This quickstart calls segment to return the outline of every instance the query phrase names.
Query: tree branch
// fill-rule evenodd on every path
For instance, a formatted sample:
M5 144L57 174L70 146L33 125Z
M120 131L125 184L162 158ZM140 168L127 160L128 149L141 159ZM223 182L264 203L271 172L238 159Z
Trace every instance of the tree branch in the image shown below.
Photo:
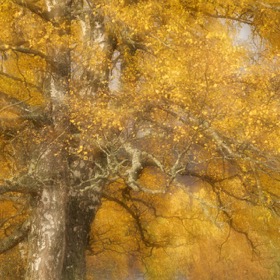
M145 235L146 230L142 225L141 221L140 216L133 211L129 206L122 201L118 199L107 194L103 193L102 197L103 196L106 200L112 201L116 203L122 207L134 220L139 231L139 232L141 239L147 248L148 247L152 247L159 248L164 246L160 244L153 242L147 239L146 234Z
M9 180L3 180L0 184L0 194L6 193L9 192L29 193L37 193L41 191L42 183L41 183L32 176L28 174Z
M22 79L15 76L9 74L2 71L0 71L0 76L3 76L18 82L24 83L25 85L30 86L30 87L35 89L39 91L40 92L42 92L42 88L41 88L38 86L32 83L30 83Z
M29 55L32 55L37 56L43 59L48 63L53 64L53 61L47 55L40 51L32 49L27 47L21 46L14 46L6 44L2 44L1 46L0 44L0 51L6 52L7 51L13 51Z
M35 107L35 108L25 103L31 99L31 97L24 100L20 100L14 97L9 96L5 93L1 91L0 92L0 99L4 100L8 104L0 109L0 113L11 108L15 109L18 114L15 118L18 119L24 120L28 120L32 121L35 126L41 127L43 123L44 124L48 124L51 123L51 119L49 118L47 114L42 111L42 108ZM11 118L7 118L3 117L0 116L0 121L11 120Z
M48 12L35 5L29 1L19 0L12 0L13 2L14 3L19 6L30 11L32 13L38 16L45 21L50 21L50 17Z
M240 16L241 17L235 17L225 14L226 15L218 14L213 14L206 11L201 10L197 8L184 5L184 8L190 11L197 13L201 13L205 15L206 16L214 18L223 19L228 19L234 21L236 21L250 25L252 25L254 21L245 19Z
M7 105L1 108L0 113L12 107L19 109L23 112L29 112L31 111L31 107L25 103L31 98L29 98L25 100L20 100L16 98L9 96L5 93L1 91L0 92L0 98L10 104Z
M137 191L141 191L146 193L155 194L161 194L165 193L165 190L155 190L146 188L140 185L138 181L139 175L143 169L144 163L145 163L142 157L146 157L153 161L153 163L163 171L164 169L162 164L156 158L149 154L141 151L136 148L132 147L130 144L126 143L124 146L125 151L131 156L131 168L128 169L126 173L127 175L127 179L128 180L124 179L126 183L132 190Z
M0 254L2 254L16 246L19 243L24 240L24 239L27 235L28 232L30 228L30 221L28 220L23 223L23 224L19 226L14 230L12 234L0 240Z
M257 1L257 3L264 7L268 9L270 9L277 12L280 12L280 4L278 3L273 4L273 3L270 4L262 2L263 1Z
M228 212L227 210L227 206L226 208L221 198L220 193L214 186L212 189L216 196L217 197L217 201L219 205L219 208L225 216L227 220L227 222L230 228L234 230L236 232L244 236L248 243L253 253L257 254L256 246L254 242L250 236L249 232L243 230L236 225L233 217L229 210Z

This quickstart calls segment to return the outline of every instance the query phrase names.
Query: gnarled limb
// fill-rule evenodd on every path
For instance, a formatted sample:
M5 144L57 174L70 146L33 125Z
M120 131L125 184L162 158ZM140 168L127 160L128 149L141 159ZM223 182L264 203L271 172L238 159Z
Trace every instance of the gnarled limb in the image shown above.
M9 180L5 180L1 183L0 184L0 194L3 194L9 192L15 192L31 194L38 193L41 191L42 187L42 183L37 180L34 176L28 174L15 178L13 178Z
M125 151L131 156L131 167L126 171L127 179L123 178L128 186L133 190L136 191L141 191L146 193L155 194L165 193L165 189L161 190L155 190L146 188L140 184L138 180L141 173L147 161L152 161L153 165L157 166L160 170L164 172L164 168L160 161L155 157L147 152L143 152L127 143L124 146Z

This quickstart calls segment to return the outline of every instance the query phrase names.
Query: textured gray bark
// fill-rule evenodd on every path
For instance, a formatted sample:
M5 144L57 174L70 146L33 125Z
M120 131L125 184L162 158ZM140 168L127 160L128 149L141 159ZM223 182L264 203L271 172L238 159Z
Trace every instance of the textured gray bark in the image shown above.
M35 154L34 171L43 183L43 189L38 196L34 198L35 210L33 215L31 228L28 239L29 246L28 265L26 280L48 280L52 279L61 280L85 280L86 268L85 252L88 245L91 224L100 203L102 181L96 181L94 186L84 182L89 181L94 177L93 164L97 159L91 156L91 161L85 161L70 154L67 148L80 145L79 140L71 141L70 117L68 112L69 82L72 77L71 69L72 65L70 48L66 45L59 48L51 44L47 49L47 56L50 62L48 68L49 75L47 88L49 101L49 109L48 114L51 119L52 123L45 132L46 138L54 139L47 144L43 144L40 148L40 155ZM111 55L110 47L106 42L106 37L103 29L102 18L90 19L87 15L90 11L87 1L80 1L74 1L79 8L85 10L80 19L83 30L81 38L85 45L98 44L107 54ZM59 33L62 36L71 32L71 20L73 1L61 0L45 0L47 18L53 21L58 27L61 22L65 23ZM91 91L95 91L107 84L104 80L108 79L108 66L104 65L103 73L91 73L94 81ZM76 77L85 73L75 73ZM80 94L83 95L83 88L80 88Z
M28 239L29 246L28 267L26 279L30 280L37 279L61 279L62 267L65 251L65 210L66 200L64 186L52 186L44 189L41 196L37 201L37 206L32 221L31 230Z
M28 240L29 248L29 257L26 279L30 280L37 279L43 279L84 280L86 273L86 263L85 254L89 241L91 224L100 203L100 194L97 193L91 196L78 198L69 196L65 191L65 186L55 186L44 189L41 196L37 201L37 206L33 217L31 229Z

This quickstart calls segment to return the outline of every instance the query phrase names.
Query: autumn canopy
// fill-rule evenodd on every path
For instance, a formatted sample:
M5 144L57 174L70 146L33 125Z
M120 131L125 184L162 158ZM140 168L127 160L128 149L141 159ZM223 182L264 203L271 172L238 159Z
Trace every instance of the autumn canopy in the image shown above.
M179 279L280 279L280 242L279 238L280 192L280 4L269 0L29 0L0 0L0 273L0 278L33 280L134 279L170 280Z

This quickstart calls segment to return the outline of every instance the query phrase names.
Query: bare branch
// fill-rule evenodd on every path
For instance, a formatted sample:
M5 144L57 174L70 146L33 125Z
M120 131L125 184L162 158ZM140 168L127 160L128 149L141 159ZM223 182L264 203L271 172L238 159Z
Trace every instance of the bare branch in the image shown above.
M223 202L219 191L214 187L212 189L215 194L217 198L217 201L219 205L219 208L225 216L230 227L232 229L236 232L244 236L250 247L253 253L256 254L258 253L256 246L254 242L250 236L249 232L243 230L236 225L233 217L230 212L231 211L228 211Z
M2 254L14 247L19 243L24 240L24 239L27 235L28 232L30 228L30 221L28 220L23 223L23 224L19 226L14 230L12 234L0 240L0 254Z
M158 248L163 247L163 243L162 245L157 242L157 243L151 241L147 238L145 233L146 231L142 224L141 220L139 215L134 212L127 204L120 200L107 194L103 194L103 197L108 200L116 203L126 210L129 215L133 218L139 231L139 232L141 239L145 245L145 246L149 247L153 247Z
M0 112L4 112L3 111L8 109L12 107L14 107L23 111L24 112L29 112L31 111L31 107L25 103L29 100L30 100L30 97L25 100L20 100L16 98L9 96L5 93L1 91L0 92L0 98L10 104L1 108Z
M9 192L30 193L37 193L41 191L41 188L42 184L32 176L30 175L24 175L17 178L14 178L10 180L5 180L1 182L0 183L0 194L6 193Z
M43 59L47 62L51 64L53 64L53 62L47 55L40 51L32 49L27 47L21 46L14 46L6 44L2 45L0 45L0 51L6 52L7 51L13 51L29 55L37 56L42 58Z
M37 90L40 92L42 91L42 88L32 83L26 82L28 81L22 80L22 79L12 75L4 72L2 71L0 71L0 76L4 76L15 81L23 83L28 86Z

